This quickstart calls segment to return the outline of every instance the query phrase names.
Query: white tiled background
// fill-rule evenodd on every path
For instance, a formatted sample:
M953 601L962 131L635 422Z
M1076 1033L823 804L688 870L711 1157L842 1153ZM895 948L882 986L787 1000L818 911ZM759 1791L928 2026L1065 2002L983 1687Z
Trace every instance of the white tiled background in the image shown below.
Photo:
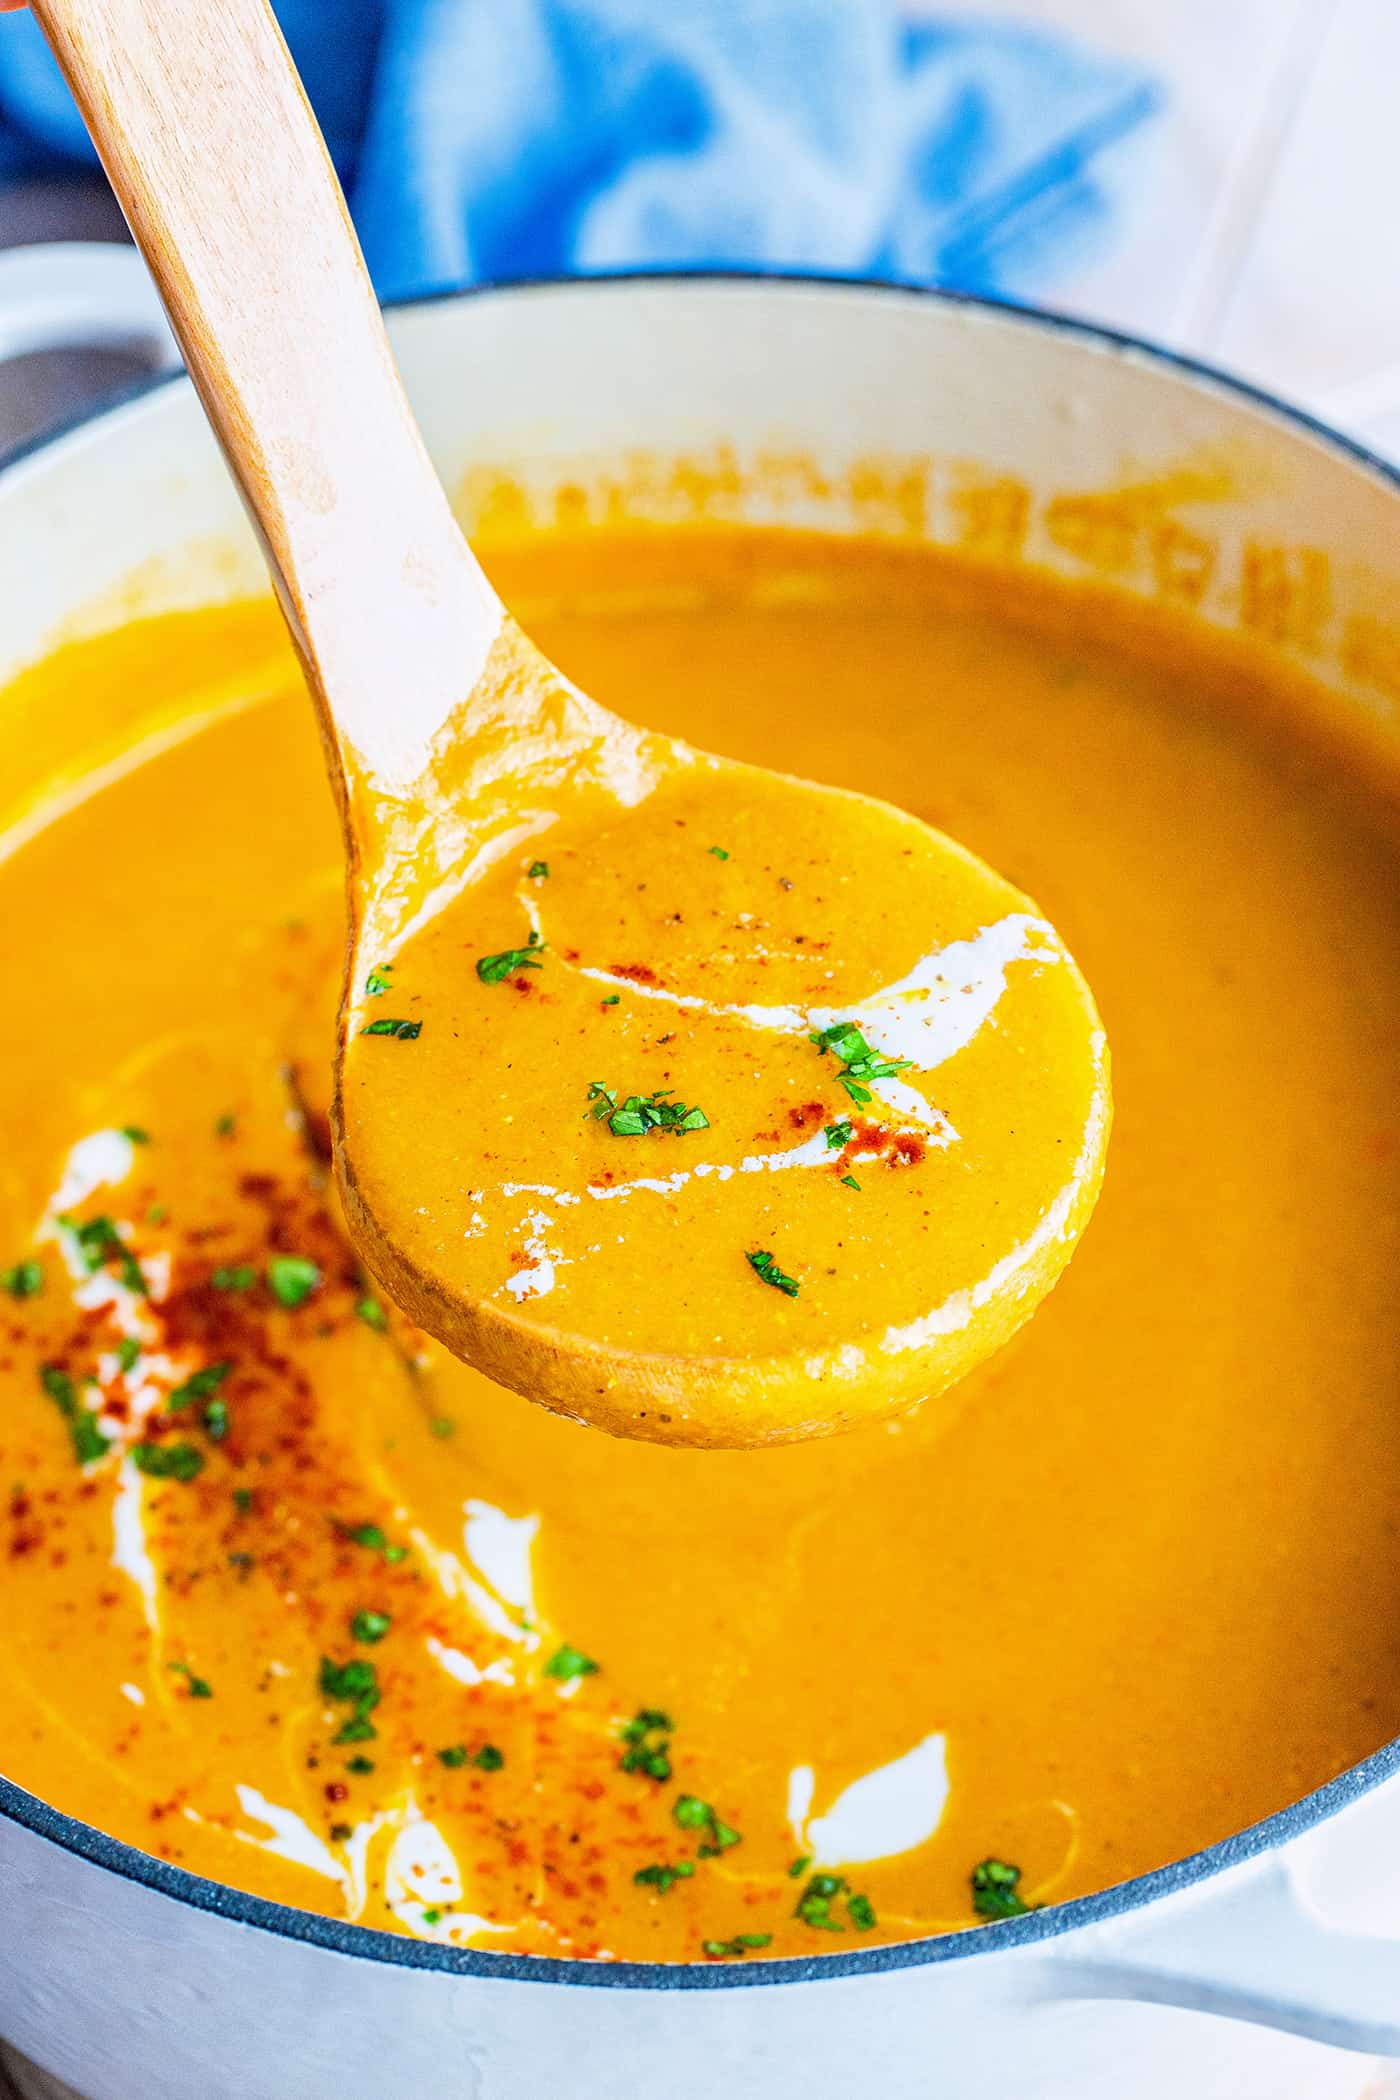
M960 0L959 13L1019 17L1071 31L1144 63L1168 84L1169 103L1157 123L1156 171L1129 240L1099 263L1055 287L1055 304L1229 365L1400 458L1400 0ZM116 235L105 201L90 191L49 187L40 192L0 192L0 245L42 237ZM0 445L62 410L66 393L93 375L71 362L0 377ZM1358 2100L1400 2100L1400 2076L1357 2062ZM19 2067L11 2089L0 2059L0 2100L46 2100L58 2090ZM924 12L953 12L939 0L910 0Z

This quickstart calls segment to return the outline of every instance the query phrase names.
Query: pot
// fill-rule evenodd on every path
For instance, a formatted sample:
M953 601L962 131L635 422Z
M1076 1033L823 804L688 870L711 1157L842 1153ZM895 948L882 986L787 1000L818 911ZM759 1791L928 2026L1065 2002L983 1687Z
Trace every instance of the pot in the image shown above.
M1100 1894L969 1933L809 1959L724 1966L596 1965L454 1950L350 1927L211 1884L119 1844L0 1779L0 2033L93 2100L409 2100L633 2100L793 2100L815 2089L982 2100L990 2084L1037 2099L1270 2100L1356 2093L1366 2074L1353 2052L1400 2053L1400 1744L1393 1744L1305 1799L1209 1850ZM1390 734L1400 699L1400 633L1385 608L1400 601L1400 484L1384 465L1276 402L1165 352L1059 319L941 295L849 284L693 276L530 285L422 300L394 311L390 334L442 477L490 502L494 462L527 509L567 480L574 500L683 519L700 504L756 519L927 536L991 562L1026 562L1164 600L1186 618L1249 631L1260 649L1315 669ZM173 376L15 459L0 473L0 679L84 626L263 587L258 554L188 382ZM81 252L32 250L0 260L0 356L76 339L138 343L174 362L136 257L102 250L100 283ZM14 817L45 784L0 787L0 815Z

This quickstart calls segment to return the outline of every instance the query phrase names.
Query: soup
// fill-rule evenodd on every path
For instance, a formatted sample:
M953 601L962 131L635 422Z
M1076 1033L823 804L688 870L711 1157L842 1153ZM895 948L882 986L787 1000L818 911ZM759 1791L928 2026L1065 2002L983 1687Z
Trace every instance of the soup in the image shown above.
M0 1191L0 1542L8 1607L0 1651L0 1770L59 1806L158 1856L239 1888L419 1938L549 1955L733 1962L904 1939L1088 1892L1203 1846L1316 1786L1400 1729L1400 1152L1400 920L1394 780L1339 730L1325 695L1125 607L1039 582L978 581L933 552L742 531L546 538L497 556L495 578L545 648L605 702L717 750L887 796L958 836L1042 902L1093 983L1114 1053L1117 1124L1102 1203L1064 1280L1012 1346L958 1389L958 1409L804 1446L734 1454L612 1442L490 1386L411 1331L360 1275L335 1211L327 1165L327 1089L342 928L337 833L312 722L269 606L172 616L66 649L14 686L0 712L11 759L62 731L93 767L0 864L12 1020L0 1054L12 1117Z

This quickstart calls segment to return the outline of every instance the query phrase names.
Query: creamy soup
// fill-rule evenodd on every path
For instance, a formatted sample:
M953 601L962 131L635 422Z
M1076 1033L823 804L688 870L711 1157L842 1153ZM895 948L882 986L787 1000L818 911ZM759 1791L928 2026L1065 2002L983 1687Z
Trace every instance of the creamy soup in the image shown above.
M1104 599L999 578L980 584L931 553L739 532L545 539L496 558L494 576L546 649L605 702L713 749L890 797L962 839L1041 902L1093 983L1114 1053L1117 1130L1100 1208L1066 1277L1013 1345L958 1389L959 1407L811 1445L736 1454L617 1443L494 1388L423 1341L356 1270L326 1168L329 1069L342 930L338 838L312 721L270 607L170 617L63 650L0 703L5 771L74 748L93 760L0 865L10 1016L0 1058L11 1113L0 1183L1 1770L50 1801L169 1861L283 1901L425 1939L555 1955L742 1961L903 1939L1087 1892L1193 1850L1298 1797L1400 1729L1400 918L1394 784L1382 759L1348 743L1323 696ZM683 1231L669 1260L634 1280L638 1317L692 1283ZM518 1084L481 1009L471 1084L496 1096Z

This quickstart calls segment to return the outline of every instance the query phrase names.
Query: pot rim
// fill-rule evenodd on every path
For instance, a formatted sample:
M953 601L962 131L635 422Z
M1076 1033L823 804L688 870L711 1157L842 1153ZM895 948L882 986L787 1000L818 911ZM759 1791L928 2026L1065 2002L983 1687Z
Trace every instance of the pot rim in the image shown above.
M1297 1801L1218 1842L1122 1883L1006 1921L846 1952L731 1963L607 1962L462 1949L400 1936L271 1901L169 1864L52 1807L0 1774L0 1817L128 1881L194 1909L357 1960L493 1981L635 1990L727 1989L828 1981L924 1966L1027 1947L1122 1916L1267 1853L1310 1830L1400 1772L1400 1736ZM787 287L971 309L1025 329L1069 337L1103 353L1144 362L1175 377L1205 384L1302 432L1400 494L1400 467L1269 390L1200 359L1120 330L1051 310L939 287L817 272L687 268L636 270L446 285L385 304L387 311L412 311L466 298L642 285L676 286L729 284L781 291ZM0 454L0 498L12 469L186 376L178 370L153 375Z

